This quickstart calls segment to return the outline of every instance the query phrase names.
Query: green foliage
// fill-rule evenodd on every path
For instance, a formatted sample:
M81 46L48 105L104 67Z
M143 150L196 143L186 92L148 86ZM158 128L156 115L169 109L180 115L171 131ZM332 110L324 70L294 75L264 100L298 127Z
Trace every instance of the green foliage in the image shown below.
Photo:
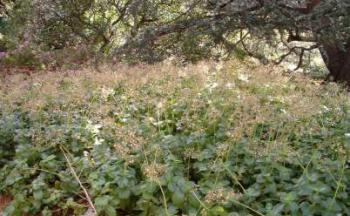
M2 64L7 67L23 67L33 69L41 69L42 65L41 61L31 48L26 48L24 49L19 51L8 55L2 59L1 60L1 64Z
M0 22L0 31L4 38L0 40L0 49L11 50L18 48L22 49L24 44L35 48L37 57L41 56L42 52L50 52L59 50L66 53L77 52L74 48L84 45L90 53L99 54L104 57L111 56L116 59L134 63L142 61L152 63L161 61L170 57L176 57L185 62L197 62L204 59L220 59L231 56L242 59L248 56L253 56L264 63L271 61L280 63L284 60L297 66L306 68L309 64L306 60L315 58L318 48L321 52L323 59L328 61L327 68L334 77L343 66L336 62L347 62L338 58L344 58L348 56L349 44L349 5L346 0L314 1L240 1L236 0L226 1L210 1L186 0L170 1L118 0L60 0L21 0L13 1L3 2L0 12L2 16ZM56 64L66 68L70 64ZM341 68L335 69L330 65L337 65ZM315 42L312 46L304 41Z
M349 135L350 119L347 101L335 100L345 94L340 90L330 86L313 90L322 94L320 101L312 103L316 107L309 116L292 112L294 103L288 104L279 97L293 98L295 94L305 94L307 87L302 83L290 80L270 90L266 83L258 83L226 68L222 73L209 72L205 82L194 75L180 77L162 76L132 88L132 83L123 80L111 88L97 86L92 80L83 80L83 87L74 90L77 83L65 81L59 82L56 92L49 93L37 84L32 86L27 95L14 99L18 104L2 105L0 111L0 152L1 158L0 193L9 195L14 199L4 211L4 215L34 215L40 212L44 214L79 215L87 208L82 190L70 170L61 149L69 152L68 156L81 181L88 190L99 215L208 215L213 216L244 215L325 215L350 214L349 189L350 183L349 156L350 140ZM38 97L45 100L36 108L26 109L28 100L35 101ZM316 100L315 96L305 95L299 101ZM236 87L226 87L225 82L236 82ZM255 120L266 116L263 121ZM255 91L259 87L265 91ZM81 101L76 94L83 96Z

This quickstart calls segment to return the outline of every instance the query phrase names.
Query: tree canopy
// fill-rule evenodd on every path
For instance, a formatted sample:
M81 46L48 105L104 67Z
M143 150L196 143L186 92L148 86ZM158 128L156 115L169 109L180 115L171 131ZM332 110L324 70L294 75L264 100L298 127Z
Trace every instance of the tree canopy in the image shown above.
M60 1L50 0L10 0L1 2L1 9L3 16L11 27L3 30L4 34L11 35L19 43L25 41L38 45L43 49L60 49L82 43L87 44L97 51L110 55L116 55L151 62L159 61L170 56L181 56L187 61L196 61L202 59L234 54L238 56L247 55L253 56L263 61L273 61L278 64L292 54L298 61L297 68L302 67L304 57L308 52L319 49L330 73L329 77L336 81L350 83L350 14L350 0L344 0L248 0L244 1L236 0L128 0L64 0ZM280 50L271 55L267 55L266 46L270 50ZM276 53L281 53L278 57Z

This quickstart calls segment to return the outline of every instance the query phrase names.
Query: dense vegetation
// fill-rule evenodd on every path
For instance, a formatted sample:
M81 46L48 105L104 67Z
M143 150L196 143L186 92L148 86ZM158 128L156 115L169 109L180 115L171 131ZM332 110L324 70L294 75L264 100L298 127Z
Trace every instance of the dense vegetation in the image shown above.
M45 216L76 215L206 215L210 216L243 215L350 215L350 108L348 91L350 86L350 0L0 0L0 215L12 216L41 215Z
M319 50L330 74L328 79L350 84L350 11L350 0L248 0L244 1L238 0L98 0L1 0L0 5L0 48L10 52L2 63L12 66L18 65L42 68L62 66L62 60L67 58L67 53L76 52L72 57L75 64L86 60L85 55L107 56L120 60L154 62L163 60L170 56L175 56L186 61L196 61L209 58L220 58L234 55L242 58L249 55L259 59L263 62L272 61L278 64L291 55L297 69L308 64L308 53ZM69 48L63 55L59 51Z
M4 78L0 86L0 194L10 197L12 201L4 210L3 215L80 215L95 208L99 215L217 215L350 215L350 173L349 164L350 142L350 123L349 100L344 90L335 84L324 85L300 75L282 75L279 68L274 69L249 62L244 64L235 61L224 64L204 63L194 66L176 67L165 64L151 66L141 65L133 67L118 65L117 70L107 69L101 74L90 70L61 73L46 73L29 76L18 74Z

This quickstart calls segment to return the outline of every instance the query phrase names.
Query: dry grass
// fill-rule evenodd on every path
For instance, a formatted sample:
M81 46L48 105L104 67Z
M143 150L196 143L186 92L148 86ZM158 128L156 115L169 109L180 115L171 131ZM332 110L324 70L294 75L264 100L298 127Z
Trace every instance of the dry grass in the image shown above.
M338 119L343 116L342 106L348 103L348 96L342 88L334 84L324 85L300 74L286 74L280 67L256 65L253 61L242 62L232 61L224 63L206 62L184 67L175 66L169 63L163 63L155 65L143 65L129 66L123 65L105 66L101 68L102 73L87 68L83 70L39 73L29 76L22 74L11 75L2 79L0 89L1 103L14 105L21 101L21 107L30 112L35 113L43 109L49 102L53 112L59 112L84 108L88 111L91 118L100 121L105 125L114 125L114 120L107 114L112 112L122 114L123 110L127 103L138 101L145 106L155 106L159 108L159 112L164 113L173 103L184 103L188 105L187 115L182 116L181 123L186 127L193 128L200 133L201 127L194 119L200 118L198 111L202 109L206 110L208 119L214 120L219 118L227 108L228 120L234 125L227 132L232 138L238 140L245 136L249 137L253 134L257 124L274 123L272 124L286 123L275 129L278 137L266 147L261 148L251 139L252 148L258 155L267 154L278 146L284 148L282 144L291 132L302 132L322 129L312 127L312 120L314 116L327 111L339 112ZM119 96L123 104L116 104L105 101L103 97L108 97L108 92L121 84L124 92ZM136 145L130 138L130 146L117 146L116 151L127 152ZM299 122L305 121L305 128L294 127L292 122ZM93 94L98 94L97 99L100 103L90 103ZM149 94L142 93L141 88L148 88ZM130 134L121 136L124 140L129 138ZM150 119L149 122L156 122L156 119ZM272 140L270 136L265 140Z
M244 147L250 155L259 159L272 157L274 161L296 160L303 149L296 148L290 136L294 134L303 139L318 133L333 123L338 122L345 116L349 101L347 92L335 83L324 84L299 74L283 73L283 68L257 65L252 61L243 62L231 61L226 63L207 62L181 67L165 62L157 65L141 65L131 66L123 65L105 66L101 68L102 73L89 68L83 70L37 73L30 76L19 74L3 77L0 82L0 112L11 113L18 109L29 115L33 128L38 127L32 135L32 145L44 146L49 143L60 142L66 126L72 130L74 123L72 116L79 116L82 126L87 122L86 129L95 136L88 141L83 141L83 137L74 137L88 149L101 144L104 140L110 139L111 151L124 161L123 166L127 167L131 164L140 163L142 174L147 179L158 184L162 193L165 208L166 198L159 180L168 170L164 163L165 154L158 145L173 145L166 140L183 135L199 142L205 137L205 148L215 150L215 157L206 162L207 167L214 170L213 175L216 175L216 167L223 167L225 161L229 161L230 154L237 150L237 146L242 140L246 140ZM227 197L240 198L242 194L219 188L209 191L204 198L204 206L213 203L226 203ZM202 161L203 149L194 142L191 148L179 141L187 150L178 154L179 158L190 167L190 161ZM56 123L60 128L45 133L40 129L51 124L50 115L59 117L62 122ZM340 158L347 153L341 149L339 140L326 140L327 145L340 149L337 153ZM233 181L245 192L244 187L240 183L242 177L238 172ZM93 158L88 150L84 150L84 158ZM0 202L0 209L9 201ZM142 152L142 162L139 154L134 152ZM216 137L225 137L217 142ZM190 176L190 168L186 173ZM222 126L222 131L217 129Z
M215 94L226 103L230 102L240 104L240 109L235 110L234 118L243 124L248 125L257 121L264 122L274 116L285 120L307 118L326 109L336 109L338 105L346 103L348 97L341 88L334 84L324 85L300 74L282 74L282 69L277 67L256 65L252 62L240 63L233 61L224 64L211 62L203 62L199 64L185 67L179 67L166 63L155 65L148 65L128 66L124 65L106 66L102 69L103 73L97 72L90 68L77 71L47 72L34 74L30 76L23 74L11 75L1 79L0 93L2 102L8 104L13 104L21 100L28 111L34 111L42 109L49 101L59 101L68 105L86 104L88 99L87 92L99 91L105 89L112 89L121 83L126 89L125 97L136 98L140 96L140 88L144 86L151 86L151 94L142 99L158 104L162 102L169 95L179 88L182 99L191 101L194 110L201 106L206 106L205 102L195 97L204 89L214 85ZM282 111L286 115L277 115L271 108L271 104L280 104L284 107ZM101 104L98 109L101 113L106 112L111 108L108 104ZM188 86L183 86L181 82L188 79L192 79ZM323 104L331 105L333 107L324 107ZM249 80L240 80L244 77Z

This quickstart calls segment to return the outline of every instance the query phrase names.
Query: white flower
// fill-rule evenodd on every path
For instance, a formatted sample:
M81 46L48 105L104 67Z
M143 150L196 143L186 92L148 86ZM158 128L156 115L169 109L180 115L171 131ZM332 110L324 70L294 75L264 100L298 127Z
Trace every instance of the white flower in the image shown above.
M211 88L213 89L218 87L218 83L214 82L216 83L212 83Z
M162 109L163 107L163 103L161 102L160 101L157 105L158 110L159 109Z
M285 66L287 69L287 70L292 71L294 71L296 67L295 65L290 63L286 63Z
M206 84L205 88L209 90L210 93L216 88L218 87L218 83L214 82L212 83L210 83Z
M239 74L238 76L238 80L242 81L243 82L249 82L249 76L245 74Z
M282 108L280 111L284 114L287 114L286 110Z
M84 157L88 157L89 156L89 152L87 151L83 151L83 153Z
M183 126L181 122L177 122L176 125L176 129L178 130L182 130Z
M221 62L216 65L216 69L217 71L221 71L224 67L224 66L222 62Z
M120 119L122 120L119 120L123 123L127 123L128 122L128 118L124 118L126 117Z
M129 106L130 110L134 111L138 111L138 109L136 105L132 104Z
M164 121L160 121L156 122L152 122L153 125L157 127L163 125Z
M226 83L225 87L228 89L233 89L235 87L235 83Z
M280 96L278 96L274 97L269 95L270 96L267 96L268 101L271 102L276 102L284 104L286 103L286 99L284 97Z
M320 108L322 108L324 112L329 112L331 109L324 105Z
M114 93L115 93L113 89L109 88L102 88L101 91L101 95L102 99L107 100L109 96L114 95Z
M97 146L102 145L102 144L104 141L105 140L101 138L101 139L97 137L95 137L94 145Z
M284 97L283 96L281 97L277 97L276 100L277 101L284 104L286 101Z
M42 87L42 83L38 82L34 82L36 83L33 83L33 87L38 88Z
M100 130L102 127L102 125L100 124L93 124L92 121L89 120L87 121L88 123L86 127L86 129L95 135L99 134Z

